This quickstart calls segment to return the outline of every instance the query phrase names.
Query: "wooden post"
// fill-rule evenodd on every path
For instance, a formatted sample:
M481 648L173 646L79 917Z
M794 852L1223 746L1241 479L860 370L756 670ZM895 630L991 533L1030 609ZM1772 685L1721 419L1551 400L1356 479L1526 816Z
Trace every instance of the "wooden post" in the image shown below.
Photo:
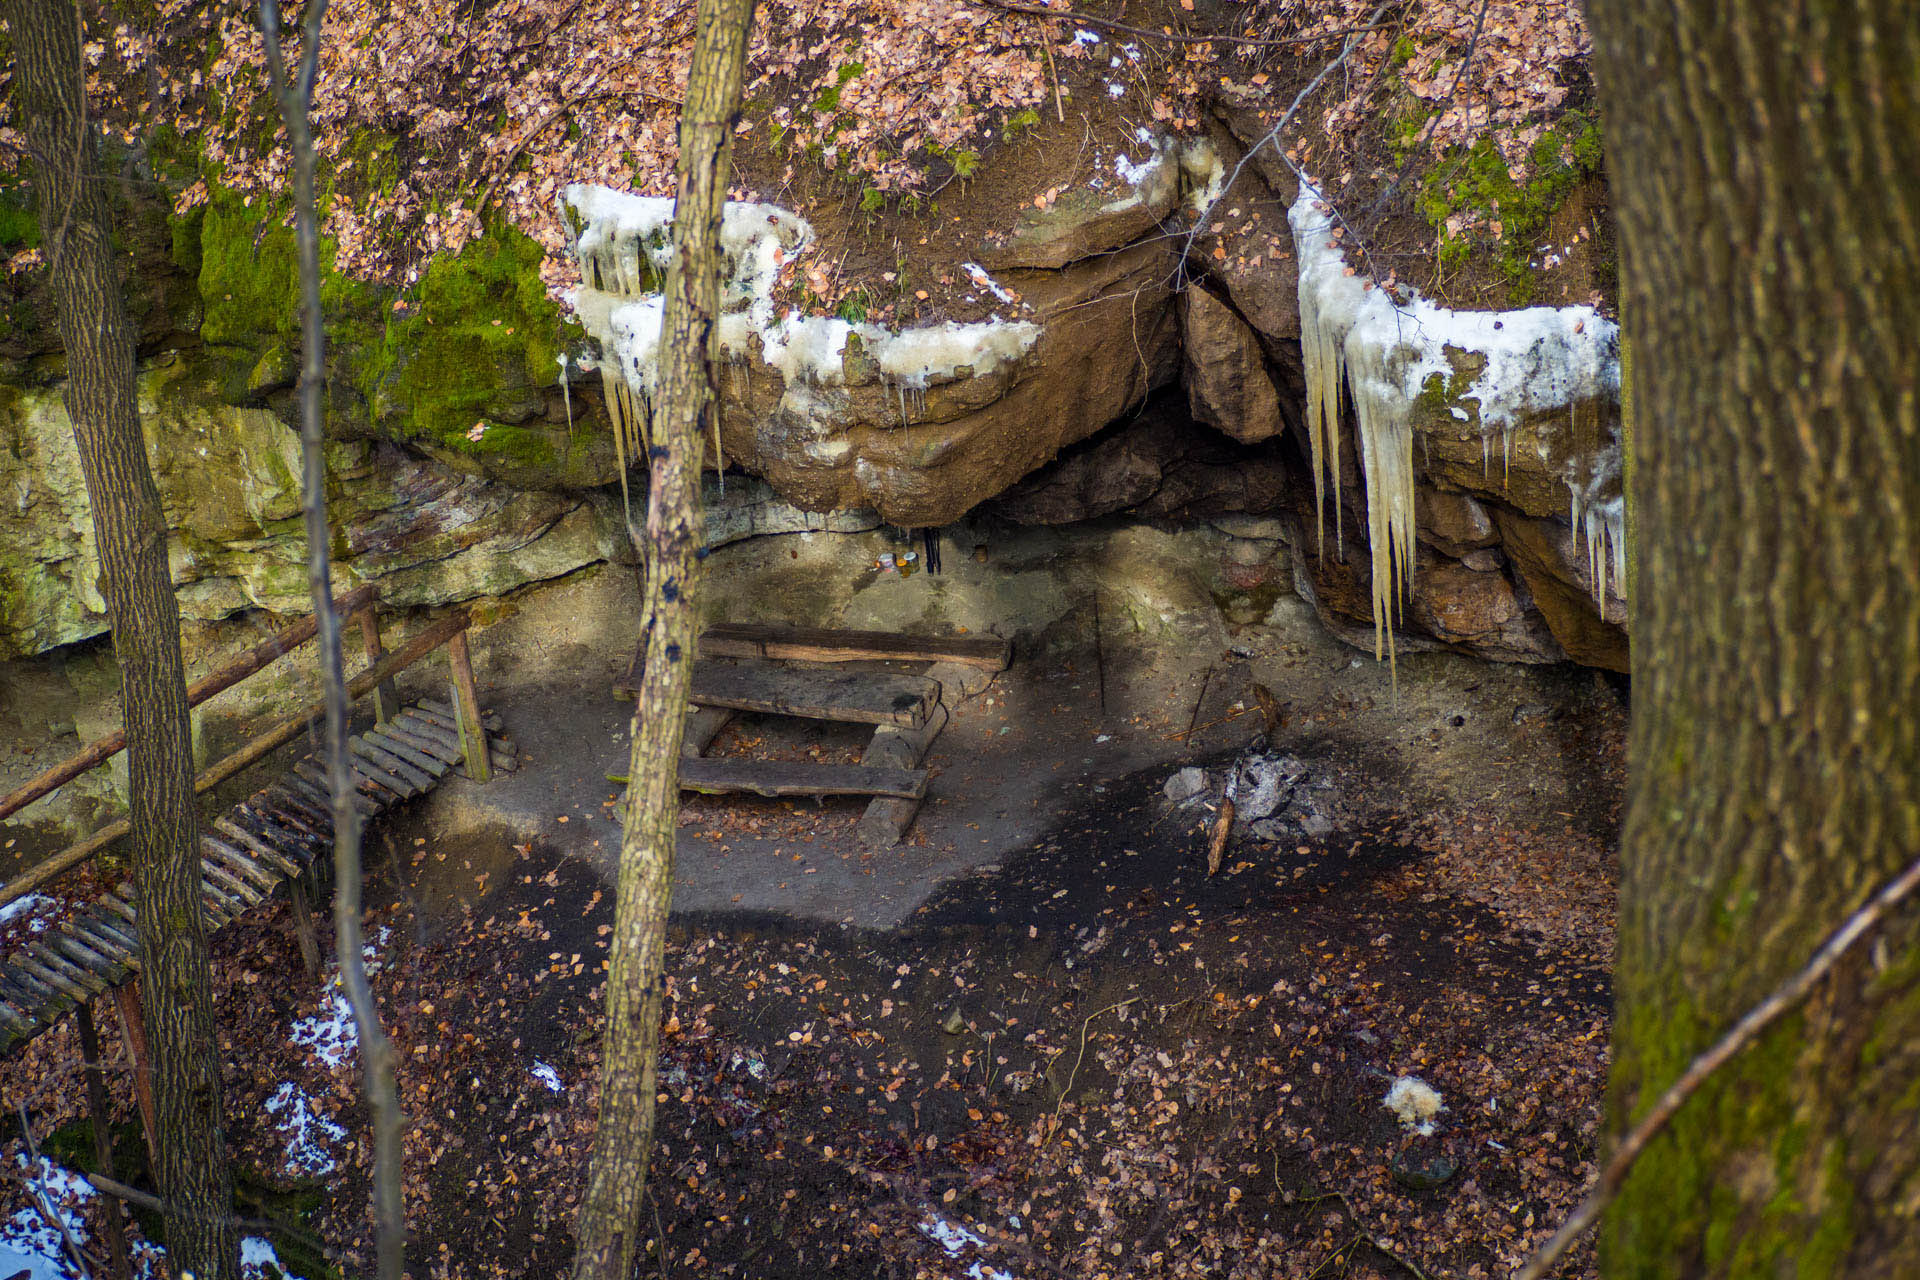
M381 638L376 607L371 601L357 613L366 657L369 666L376 664L385 654ZM396 688L391 678L377 684L374 693L374 705L377 723L383 725L398 713L399 707Z
M114 997L128 1054L135 1096L140 1112L150 1160L158 1159L157 1126L144 1023L140 1000L140 982L136 979L114 989Z
M453 636L447 643L452 677L452 700L459 727L467 774L474 782L487 783L491 777L491 765L488 746L473 676L465 631Z
M86 1075L95 1150L95 1162L100 1173L112 1178L116 1173L113 1157L110 1121L97 1035L91 1002L78 1005L77 1019ZM114 1273L116 1280L130 1280L131 1270L122 1209L120 1203L110 1200L105 1206L107 1239Z
M288 880L289 895L296 936L305 969L310 978L317 978L321 971L321 962L316 933L310 911L304 877L296 877Z

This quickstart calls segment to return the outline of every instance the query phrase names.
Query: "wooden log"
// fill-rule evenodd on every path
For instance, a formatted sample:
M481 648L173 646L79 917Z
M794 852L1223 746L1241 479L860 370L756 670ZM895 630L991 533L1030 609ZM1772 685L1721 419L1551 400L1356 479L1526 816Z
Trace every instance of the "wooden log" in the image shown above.
M387 749L373 735L358 735L350 740L350 749L408 787L410 796L422 794L432 788L437 779L397 754Z
M75 931L69 929L50 936L50 943L69 959L112 982L118 981L124 974L126 966L121 956L114 952L103 952L89 945L79 937Z
M349 796L356 810L365 818L377 817L386 806L364 792L360 784L366 780L364 776L355 772ZM317 789L321 795L330 795L331 783L326 771L318 764L309 759L295 763L293 772Z
M466 638L463 632L448 643L448 650L455 715L459 725L464 763L468 777L482 785L491 779L492 765L487 738L474 680Z
M201 848L204 863L219 866L247 887L250 895L257 894L260 901L270 896L278 886L278 877L269 872L253 859L214 835L202 833Z
M937 684L921 676L790 668L772 662L700 663L694 669L690 702L700 705L852 723L893 724L915 727L922 725L940 692Z
M945 703L937 703L925 724L917 729L884 726L877 729L861 761L863 765L904 769L917 768L949 719ZM879 797L871 801L856 827L856 834L863 846L872 849L890 848L899 841L919 810L923 798Z
M131 970L138 970L140 963L138 939L130 933L114 926L113 922L104 912L75 917L70 923L74 933L105 954L110 954Z
M362 642L367 662L370 667L377 665L380 659L385 656L376 608L368 607L360 612L359 619ZM383 724L400 708L394 681L390 678L376 684L373 691L376 721Z
M680 789L709 794L744 793L770 797L801 795L874 795L923 797L927 780L926 771L783 761L682 758L679 770Z
M0 993L38 1021L49 1007L61 998L59 991L48 983L37 978L10 960L0 971Z
M330 801L324 793L315 796L304 781L284 776L260 794L270 800L276 812L282 813L292 820L297 820L318 839L330 847L332 815Z
M86 1074L90 1119L94 1143L94 1157L97 1168L109 1174L115 1171L108 1105L97 1033L92 1014L91 1002L79 1006L77 1017L84 1070ZM131 1270L122 1209L117 1203L104 1205L110 1259L116 1280L130 1280Z
M402 798L411 798L430 788L433 780L419 778L415 770L356 735L349 739L349 750L356 762L355 767L395 793Z
M413 704L413 709L421 715L436 721L449 731L457 733L457 720L450 703L428 698L423 698ZM504 725L498 711L482 708L482 724L491 736L504 733Z
M159 1151L157 1139L158 1130L147 1046L147 1040L140 1000L140 983L136 981L114 988L114 999L131 1070L135 1097L141 1116L150 1159Z
M274 636L189 686L188 706L199 705L271 663L275 659L312 637L317 631L317 618L311 615L288 626ZM0 819L6 818L19 809L99 764L126 748L125 730L118 730L94 742L75 755L46 770L0 800ZM371 603L376 597L376 587L370 583L335 599L334 608L343 616Z
M316 701L195 776L195 793L203 792L238 773L303 732L312 721L324 713L325 701ZM349 698L358 698L381 681L397 674L471 625L467 615L462 611L439 621L408 641L403 647L348 681ZM92 836L42 861L0 890L0 905L26 894L85 861L129 832L130 823L122 818Z
M9 1000L0 999L0 1026L17 1038L28 1038L21 1033L32 1033L37 1024Z
M310 911L306 881L301 878L289 881L291 913L294 923L297 944L301 953L304 967L309 977L315 977L321 972L321 959L317 936Z
M839 662L877 660L955 662L992 671L1005 670L1011 662L1011 643L996 636L927 636L868 631L840 630L746 623L718 623L708 629L698 642L701 656Z
M388 731L418 749L426 751L449 764L457 762L461 759L461 747L457 733L442 728L409 708L388 725Z
M701 757L725 726L733 719L736 713L732 708L720 707L697 707L689 714L684 731L681 755L685 758Z
M404 761L429 779L429 785L444 776L447 771L447 763L412 746L399 736L392 722L364 736L367 742Z
M16 952L11 959L16 968L27 971L62 994L78 1002L87 1000L98 991L108 989L110 984L60 957L41 941Z
M248 830L229 818L224 817L214 820L215 829L246 851L255 859L272 868L285 878L294 878L304 874L304 868L269 840Z

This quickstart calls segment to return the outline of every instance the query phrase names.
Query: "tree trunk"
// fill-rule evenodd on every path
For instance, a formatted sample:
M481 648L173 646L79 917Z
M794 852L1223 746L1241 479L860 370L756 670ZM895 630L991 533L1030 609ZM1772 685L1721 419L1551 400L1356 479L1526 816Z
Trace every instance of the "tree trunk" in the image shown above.
M1619 0L1590 5L1623 258L1623 312L1633 326L1635 551L1631 805L1624 836L1611 1117L1621 1129L1719 1033L1793 969L1920 848L1920 197L1920 13L1914 4L1843 5L1827 0ZM1789 1016L1711 1080L1640 1160L1606 1223L1601 1258L1609 1276L1912 1276L1920 1262L1920 929L1910 909Z
M123 721L129 744L131 849L140 914L141 985L151 1057L159 1148L153 1157L174 1265L206 1280L223 1280L237 1272L207 945L203 921L189 716L177 607L169 574L166 520L149 464L136 401L133 331L125 314L106 193L96 172L96 135L84 112L80 14L71 0L0 0L13 42L17 113L35 169L36 204L67 363L66 405L74 428L92 512L116 657L121 671Z
M679 799L677 771L696 644L695 602L701 567L699 489L702 445L719 409L711 386L719 292L720 230L754 0L700 0L680 137L673 263L668 277L651 435L644 636L647 641L631 738L631 758L607 990L607 1037L601 1075L598 1122L586 1196L579 1214L574 1280L623 1280L632 1274L641 1234L642 1200L653 1138L657 1055L664 984L663 955L671 895Z
M406 1238L403 1179L404 1116L398 1100L394 1046L380 1022L363 955L361 826L347 741L351 697L345 680L340 617L333 604L324 451L325 336L316 193L317 151L311 128L310 111L327 0L308 0L304 7L300 63L292 70L285 59L277 0L261 0L260 10L271 85L279 104L292 159L303 356L299 395L301 419L303 508L309 585L315 611L325 705L325 758L334 834L335 952L341 983L354 1016L374 1144L373 1205L376 1223L376 1273L380 1280L403 1280Z

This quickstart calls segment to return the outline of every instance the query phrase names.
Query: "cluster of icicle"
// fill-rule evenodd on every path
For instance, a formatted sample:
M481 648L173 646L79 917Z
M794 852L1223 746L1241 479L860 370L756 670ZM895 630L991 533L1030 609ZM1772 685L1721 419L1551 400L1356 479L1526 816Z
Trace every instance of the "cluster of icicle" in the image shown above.
M1480 375L1459 399L1476 401L1489 467L1492 432L1500 432L1504 457L1510 456L1513 431L1524 418L1563 410L1571 416L1580 404L1618 397L1618 328L1589 307L1535 308L1504 312L1458 312L1415 298L1403 301L1354 271L1340 249L1337 218L1316 189L1304 182L1289 215L1299 261L1299 303L1307 394L1306 423L1314 475L1317 517L1322 526L1330 481L1339 543L1341 518L1338 437L1343 385L1353 408L1366 493L1377 656L1394 657L1394 627L1411 589L1416 556L1412 412L1429 378L1455 374L1448 348L1485 357ZM1604 614L1608 585L1624 582L1625 546L1619 499L1582 499L1582 484L1568 475L1575 526L1586 537L1593 592Z
M724 208L720 240L724 258L717 340L731 386L742 368L756 357L784 380L779 408L789 421L806 425L822 438L836 430L833 401L813 394L813 388L844 386L847 341L856 336L897 395L903 426L924 413L924 391L934 383L985 373L1027 354L1040 334L1039 326L1023 321L952 322L897 331L831 316L777 315L773 293L782 266L804 252L815 236L807 220L777 205L730 200ZM583 284L569 296L578 319L600 345L602 376L624 482L626 457L644 449L664 311L663 282L671 263L672 199L636 195L593 184L571 184L561 192L560 209ZM976 280L997 296L1008 296L981 270ZM721 466L717 414L712 464Z

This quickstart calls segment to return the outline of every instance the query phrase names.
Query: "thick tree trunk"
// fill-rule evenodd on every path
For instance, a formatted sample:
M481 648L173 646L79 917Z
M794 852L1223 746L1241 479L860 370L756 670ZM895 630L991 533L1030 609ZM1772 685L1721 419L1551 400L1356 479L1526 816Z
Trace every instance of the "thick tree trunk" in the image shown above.
M600 1084L599 1115L587 1193L579 1214L574 1280L623 1280L633 1274L641 1233L642 1200L654 1133L656 1066L664 983L663 955L671 895L678 808L677 772L696 643L695 599L701 570L699 488L702 446L718 410L711 379L719 296L720 230L754 0L700 0L686 97L681 120L673 262L667 285L651 436L645 611L646 654L631 734L631 760L607 990L607 1037Z
M1623 312L1632 324L1636 546L1631 807L1624 837L1612 1113L1622 1127L1715 1036L1810 955L1827 933L1920 849L1920 255L1920 7L1820 0L1621 0L1590 4L1623 257ZM1602 1258L1609 1276L1914 1276L1920 1260L1920 925L1911 911L1706 1086L1640 1160L1606 1223Z
M126 316L113 249L110 207L96 169L96 134L84 115L80 15L71 0L2 0L0 8L12 36L17 107L35 172L36 203L67 362L66 399L88 488L116 657L122 676L122 714L129 745L131 847L140 912L143 1009L150 1046L159 1148L152 1156L163 1201L167 1239L176 1267L210 1280L237 1274L237 1240L233 1230L207 944L203 922L189 715L176 604L168 564L166 523L137 412L133 331Z

